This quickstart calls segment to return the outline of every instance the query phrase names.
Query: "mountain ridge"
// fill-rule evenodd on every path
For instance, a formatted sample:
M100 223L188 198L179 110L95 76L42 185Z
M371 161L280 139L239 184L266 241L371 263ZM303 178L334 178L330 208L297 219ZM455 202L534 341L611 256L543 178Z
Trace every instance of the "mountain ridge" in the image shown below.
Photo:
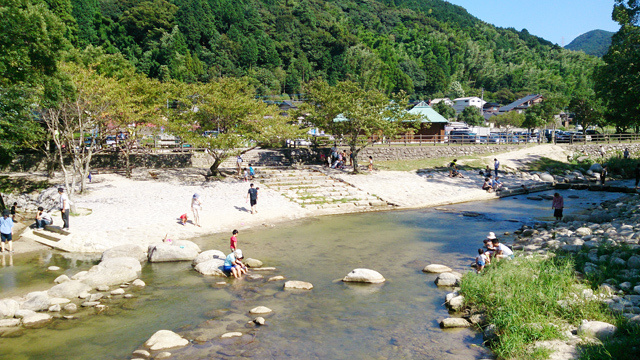
M612 36L616 33L608 31L597 29L585 33L577 37L567 45L566 44L565 49L576 51L582 51L586 54L601 57L606 54L611 44Z

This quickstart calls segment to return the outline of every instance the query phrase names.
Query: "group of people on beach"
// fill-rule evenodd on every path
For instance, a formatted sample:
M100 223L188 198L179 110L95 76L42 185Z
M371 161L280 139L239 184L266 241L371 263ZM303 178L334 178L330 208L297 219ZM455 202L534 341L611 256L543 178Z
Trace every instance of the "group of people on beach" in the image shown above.
M320 155L320 162L330 168L339 169L343 169L347 166L352 167L355 162L355 154L349 150L341 150L337 148L337 144L335 144L330 150L328 155L321 152ZM373 157L369 155L368 160L368 171L373 171Z
M513 251L507 246L501 243L497 238L494 232L490 232L486 239L483 241L484 245L484 248L479 248L475 263L477 273L479 273L483 270L485 266L490 264L492 260L497 261L504 258L508 259L512 259L514 255Z
M193 214L193 224L201 228L200 221L200 212L202 209L202 201L199 194L195 193L192 197L191 202L191 210ZM252 182L248 191L246 195L246 201L249 202L251 207L250 211L253 215L258 212L256 207L257 205L259 187L255 187ZM186 225L188 221L188 217L187 213L183 213L183 214L179 216L179 223L182 225Z

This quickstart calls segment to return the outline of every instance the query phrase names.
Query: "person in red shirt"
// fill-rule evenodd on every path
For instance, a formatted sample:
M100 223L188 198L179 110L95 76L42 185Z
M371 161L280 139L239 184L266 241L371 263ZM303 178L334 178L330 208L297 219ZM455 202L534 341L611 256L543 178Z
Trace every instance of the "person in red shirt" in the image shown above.
M232 235L230 239L230 247L232 252L236 250L237 248L237 239L236 235L239 233L238 230L234 229L232 233Z

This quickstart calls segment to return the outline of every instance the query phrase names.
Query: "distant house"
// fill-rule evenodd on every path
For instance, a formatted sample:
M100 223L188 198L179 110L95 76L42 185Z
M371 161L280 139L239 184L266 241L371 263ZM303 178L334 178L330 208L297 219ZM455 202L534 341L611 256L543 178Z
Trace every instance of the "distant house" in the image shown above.
M429 105L431 106L435 106L437 104L441 102L443 102L447 105L452 106L454 105L454 102L448 98L437 98L432 100L431 100Z
M529 95L520 99L519 99L508 105L504 106L499 109L499 113L503 113L511 111L515 111L519 113L523 113L526 109L535 104L539 103L543 101L543 96L538 94L534 95Z
M438 113L430 106L425 102L421 102L407 112L414 115L422 115L422 125L417 132L418 135L438 135L445 136L445 126L450 122Z
M481 110L482 110L483 106L486 102L483 100L477 97L466 97L464 98L458 98L454 99L454 104L453 106L457 113L460 113L464 111L464 109L470 106L474 106Z
M500 104L493 102L488 102L483 105L482 113L485 119L485 121L490 122L490 118L499 114L499 110L501 106Z

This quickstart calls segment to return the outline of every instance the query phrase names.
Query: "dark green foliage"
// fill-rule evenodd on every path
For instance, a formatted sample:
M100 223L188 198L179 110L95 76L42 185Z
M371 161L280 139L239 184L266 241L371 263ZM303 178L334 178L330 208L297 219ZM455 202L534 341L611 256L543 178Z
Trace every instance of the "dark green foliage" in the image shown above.
M601 57L606 54L611 44L613 32L602 30L592 30L577 37L572 42L565 46L565 49L576 51L582 51L590 55Z
M443 101L441 101L433 106L433 109L446 119L452 119L456 117L456 112L454 108L452 106L448 105Z
M485 120L482 114L480 109L474 106L467 106L459 116L457 121L463 122L471 126L482 126Z
M121 52L142 73L165 80L171 78L186 81L205 81L220 77L258 76L258 91L264 95L285 93L294 94L305 92L302 84L319 77L332 84L348 79L356 82L368 89L375 88L389 94L403 89L414 98L426 99L437 93L447 93L450 83L456 81L471 94L478 93L481 87L489 93L508 89L513 93L557 92L568 95L576 89L593 86L587 74L600 62L595 58L566 51L526 32L496 28L473 17L462 8L440 0L375 0L364 2L349 0L241 0L125 0L71 0L78 31L76 44L81 47L89 45L102 46L110 53ZM266 81L265 72L272 72L275 80Z

